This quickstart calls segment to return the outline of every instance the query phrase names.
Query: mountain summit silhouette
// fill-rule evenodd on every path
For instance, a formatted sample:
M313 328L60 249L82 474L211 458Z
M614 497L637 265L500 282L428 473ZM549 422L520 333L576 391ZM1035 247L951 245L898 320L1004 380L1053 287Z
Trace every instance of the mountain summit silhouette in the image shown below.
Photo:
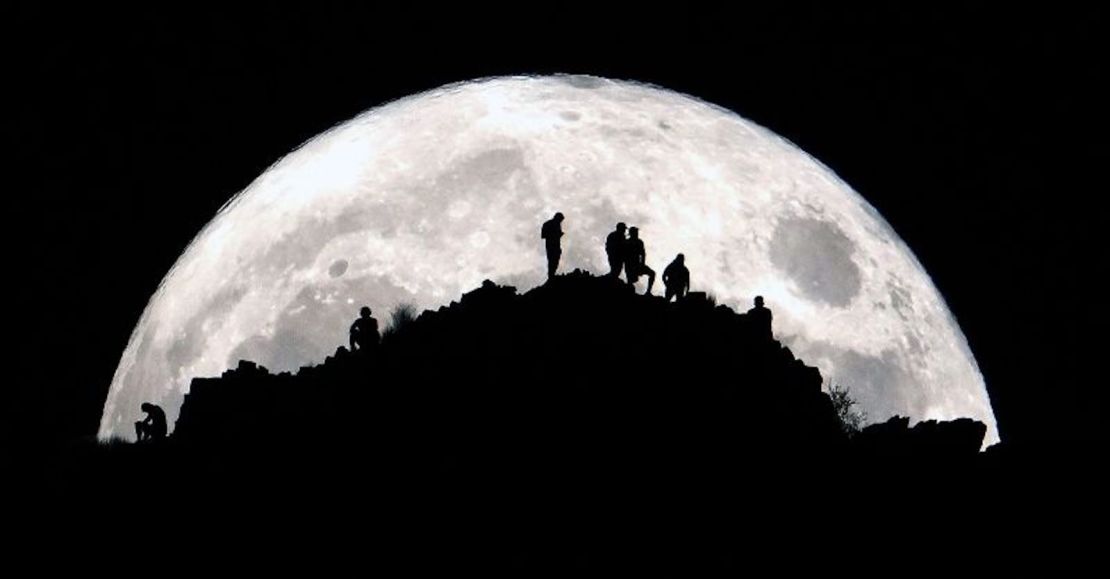
M631 288L612 279L575 272L519 296L515 289L487 282L449 306L425 312L403 328L393 328L376 353L364 357L341 348L319 366L304 368L295 375L274 375L248 361L218 378L194 380L174 430L175 439L199 443L286 435L330 441L368 438L375 431L419 425L420 436L468 447L464 454L516 453L535 456L516 445L556 445L585 459L595 447L625 438L659 443L653 452L674 452L685 456L750 446L808 451L844 443L831 402L822 392L819 371L794 358L788 349L760 333L759 322L712 303L701 295L674 305L653 297L635 295Z
M365 355L340 348L321 365L303 368L296 374L273 374L247 360L218 378L195 378L172 434L177 441L199 444L291 437L335 445L356 440L371 444L412 428L414 436L397 442L420 452L437 452L465 463L470 458L518 457L508 463L553 460L546 452L568 453L568 469L596 454L598 448L621 441L638 441L619 454L619 461L695 460L702 465L727 464L736 452L810 453L834 450L848 443L817 369L802 362L766 332L766 320L716 305L702 293L673 304L657 297L639 295L617 280L575 271L521 295L513 288L488 282L454 302L390 330L377 351ZM974 427L954 441L937 434L963 452L977 451L982 438ZM908 430L908 422L887 429Z
M249 512L329 526L336 516L381 530L375 546L399 557L418 557L428 547L480 558L483 541L501 541L494 550L562 560L553 540L569 536L588 538L590 556L612 562L626 547L640 552L666 537L669 552L704 548L707 530L719 524L769 529L785 520L836 520L845 502L888 501L912 481L925 486L954 472L966 472L979 453L986 425L968 420L914 425L899 417L851 435L843 427L818 373L765 333L764 317L739 314L698 292L672 304L662 297L639 295L619 279L575 271L522 294L488 281L451 304L415 317L398 316L376 347L352 352L343 346L319 365L277 375L247 360L216 378L194 378L170 438L148 443L111 445L70 464L62 479L69 495L110 504L167 504L176 519L203 518L199 513Z

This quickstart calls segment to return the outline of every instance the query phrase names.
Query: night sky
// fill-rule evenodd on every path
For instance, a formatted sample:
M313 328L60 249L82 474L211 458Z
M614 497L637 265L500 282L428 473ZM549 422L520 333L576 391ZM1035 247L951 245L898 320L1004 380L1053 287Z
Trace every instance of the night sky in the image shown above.
M770 12L645 8L643 14L551 5L549 9L439 13L427 7L356 12L310 8L228 13L16 10L7 93L14 95L17 189L8 190L10 252L17 260L15 313L18 325L17 426L41 433L43 420L60 438L94 434L113 371L148 298L185 246L227 199L300 143L367 108L442 84L491 75L566 72L652 82L727 107L787 138L834 170L878 209L924 264L965 332L987 382L1003 440L1019 445L1104 438L1097 412L1105 381L1095 328L1103 314L1101 279L1106 274L1104 227L1106 150L1097 124L1098 88L1106 79L1102 13L887 10L855 14L803 9Z

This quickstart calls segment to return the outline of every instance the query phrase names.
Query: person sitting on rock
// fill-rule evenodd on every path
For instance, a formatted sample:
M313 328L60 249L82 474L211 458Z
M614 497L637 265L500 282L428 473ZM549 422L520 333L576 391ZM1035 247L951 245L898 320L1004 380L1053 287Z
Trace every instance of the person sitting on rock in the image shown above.
M143 412L147 414L146 418L140 421L135 422L136 435L139 442L160 440L166 437L168 428L165 414L163 409L156 405L148 402L143 402L140 407Z
M682 300L686 295L689 289L690 277L689 271L684 264L684 255L680 253L676 257L665 269L662 275L662 280L665 285L665 300L669 302L673 296L678 301Z
M354 321L349 330L350 336L349 340L351 352L359 352L368 353L378 346L380 339L377 320L371 316L372 312L369 307L364 306L360 310L360 317Z

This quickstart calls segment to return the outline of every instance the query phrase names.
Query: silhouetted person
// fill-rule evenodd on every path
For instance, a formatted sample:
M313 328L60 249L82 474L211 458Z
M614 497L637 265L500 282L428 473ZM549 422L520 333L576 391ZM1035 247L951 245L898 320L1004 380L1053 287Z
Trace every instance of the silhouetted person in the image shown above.
M147 414L146 418L140 421L135 422L136 433L138 441L159 440L166 437L167 433L167 423L164 411L158 406L148 402L141 403L141 410Z
M541 236L545 241L548 266L547 276L549 280L555 275L561 255L561 238L563 234L561 227L564 217L561 212L557 212L553 217L542 225L541 232Z
M689 290L690 276L688 269L684 266L684 255L680 253L676 257L664 270L662 276L662 280L665 285L665 297L666 301L670 301L672 297L676 297L676 301L683 299Z
M655 272L646 265L646 254L645 247L642 240L638 236L638 227L631 227L629 230L629 238L627 241L625 267L626 276L630 285L634 285L637 282L640 275L644 275L648 276L648 283L645 295L650 295L652 290L655 277Z
M772 314L770 310L764 306L764 301L762 296L756 296L754 300L754 307L748 310L747 314L757 330L759 337L769 340L773 340L772 327Z
M626 224L622 222L617 224L615 230L609 233L605 242L605 248L610 268L609 276L619 278L621 272L624 266L626 259L627 242L626 233Z
M371 316L372 312L369 307L364 306L360 310L360 317L354 321L349 330L350 336L350 348L352 352L359 352L368 353L374 349L379 343L380 339L377 320Z

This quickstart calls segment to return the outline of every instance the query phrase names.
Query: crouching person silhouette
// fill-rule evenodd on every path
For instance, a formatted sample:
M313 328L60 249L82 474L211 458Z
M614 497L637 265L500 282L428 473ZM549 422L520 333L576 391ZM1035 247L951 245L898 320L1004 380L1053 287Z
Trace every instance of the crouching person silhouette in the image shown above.
M665 286L665 300L669 302L673 296L678 301L682 300L686 295L689 289L690 277L689 271L684 264L684 255L680 253L676 257L664 270L662 280Z
M380 341L380 337L377 320L371 316L372 312L369 307L364 306L360 310L360 316L351 326L349 331L350 335L349 343L351 351L360 353L365 355L371 353L378 345Z
M135 422L136 435L138 442L159 440L165 438L167 434L167 423L164 411L158 406L148 402L141 403L141 410L148 415L146 418L140 421Z

